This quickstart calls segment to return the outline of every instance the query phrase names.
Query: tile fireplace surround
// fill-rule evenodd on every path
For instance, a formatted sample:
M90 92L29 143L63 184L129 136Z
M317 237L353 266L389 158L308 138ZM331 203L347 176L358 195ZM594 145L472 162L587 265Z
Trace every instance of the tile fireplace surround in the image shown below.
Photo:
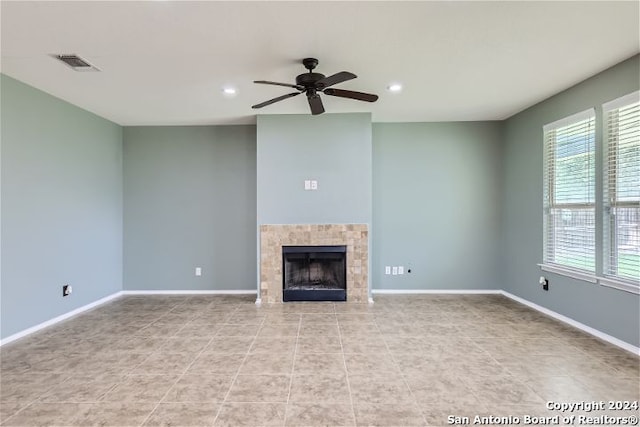
M347 245L347 302L364 303L368 302L368 224L317 224L279 225L260 225L260 297L262 303L282 303L282 246L314 246Z

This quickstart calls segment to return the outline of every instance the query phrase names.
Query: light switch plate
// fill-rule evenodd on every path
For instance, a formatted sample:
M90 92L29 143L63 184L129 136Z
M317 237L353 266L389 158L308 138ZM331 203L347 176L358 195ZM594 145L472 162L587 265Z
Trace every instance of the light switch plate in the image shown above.
M202 274L202 268L198 267L196 267L195 270L195 276L201 276Z
M304 183L304 189L307 190L311 190L311 181L309 180L305 180Z
M317 180L311 180L311 190L317 190L318 188L318 184Z
M403 275L404 273L404 267L402 266L398 266L398 273L399 275Z
M386 266L385 269L385 274L387 275L391 274L391 268L390 266Z
M398 268L397 266L393 266L392 269L392 275L397 275L398 273Z

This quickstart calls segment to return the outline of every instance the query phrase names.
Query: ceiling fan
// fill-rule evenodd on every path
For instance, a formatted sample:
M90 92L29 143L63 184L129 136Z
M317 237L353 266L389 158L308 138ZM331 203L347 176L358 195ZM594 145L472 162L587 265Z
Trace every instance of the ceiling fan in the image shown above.
M312 72L318 64L318 60L314 58L306 58L301 62L309 72L296 76L296 84L281 83L262 80L255 81L253 83L274 85L288 87L298 90L252 106L255 110L266 106L300 94L305 93L307 97L311 112L314 115L322 114L325 110L321 99L319 93L323 93L327 95L369 102L374 102L378 99L378 95L346 90L330 88L331 86L356 78L355 74L346 71L342 71L327 77L323 74Z

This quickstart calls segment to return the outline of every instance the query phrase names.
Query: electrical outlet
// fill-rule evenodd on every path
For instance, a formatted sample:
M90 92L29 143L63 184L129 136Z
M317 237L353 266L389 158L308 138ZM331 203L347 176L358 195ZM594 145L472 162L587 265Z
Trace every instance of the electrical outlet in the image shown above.
M543 290L548 291L549 289L549 285L548 278L547 280L544 276L540 276L539 280L539 284L542 286Z
M389 266L385 266L385 273L386 275L390 275L391 273L391 267Z
M71 285L66 284L68 285L63 285L62 290L62 294L64 298L72 293L72 289Z
M392 269L392 275L397 275L398 273L398 268L397 266L393 266Z
M309 190L311 190L311 181L309 180L305 180L304 183L304 189L308 191Z
M398 266L398 275L403 275L404 273L404 267L402 266Z
M200 267L196 267L195 270L195 276L201 276L202 274L202 268Z

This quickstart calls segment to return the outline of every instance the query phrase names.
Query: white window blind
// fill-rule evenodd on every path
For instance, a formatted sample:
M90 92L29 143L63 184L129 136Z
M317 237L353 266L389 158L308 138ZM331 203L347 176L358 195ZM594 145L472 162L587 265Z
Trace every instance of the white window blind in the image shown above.
M544 236L543 263L595 274L595 111L591 109L544 126Z
M636 92L603 105L605 134L604 185L604 275L640 285L640 93Z

